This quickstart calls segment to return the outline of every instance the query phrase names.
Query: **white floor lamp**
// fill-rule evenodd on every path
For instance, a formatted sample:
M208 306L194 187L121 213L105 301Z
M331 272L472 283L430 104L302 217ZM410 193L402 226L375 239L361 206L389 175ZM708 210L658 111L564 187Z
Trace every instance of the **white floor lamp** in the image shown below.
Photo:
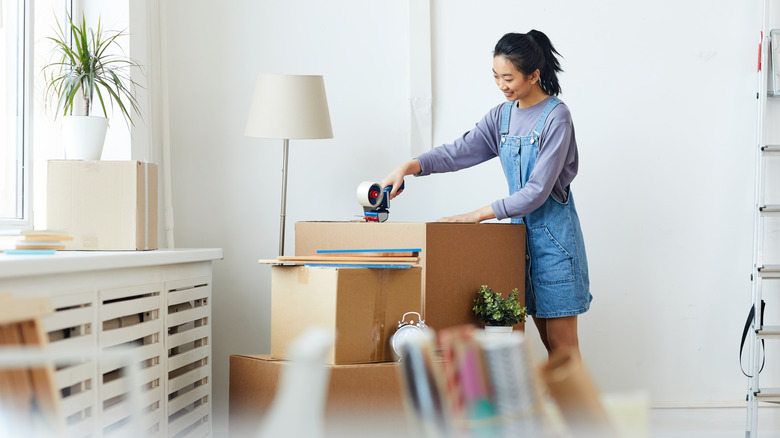
M279 256L284 256L284 246L286 207L287 175L289 139L318 139L333 138L332 130L323 77L306 75L282 75L260 74L257 79L244 135L252 137L283 139L283 158L280 226Z

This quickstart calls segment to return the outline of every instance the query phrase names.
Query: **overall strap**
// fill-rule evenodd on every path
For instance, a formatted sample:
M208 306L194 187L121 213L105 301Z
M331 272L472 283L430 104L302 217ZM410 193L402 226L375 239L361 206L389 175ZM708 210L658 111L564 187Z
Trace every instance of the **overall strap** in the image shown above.
M557 96L553 96L553 97L548 103L544 109L534 129L534 133L537 135L540 135L547 118L552 111L557 105L561 103L561 100Z
M508 134L509 124L512 106L515 102L506 101L502 109L500 132L500 136L504 136Z

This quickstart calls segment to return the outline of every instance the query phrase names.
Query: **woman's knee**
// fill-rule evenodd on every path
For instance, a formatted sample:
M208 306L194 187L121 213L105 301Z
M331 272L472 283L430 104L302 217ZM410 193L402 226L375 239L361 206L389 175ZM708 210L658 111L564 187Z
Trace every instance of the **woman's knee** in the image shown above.
M560 348L578 348L578 339L576 317L567 317L563 318L549 319L547 322L547 340L552 351Z

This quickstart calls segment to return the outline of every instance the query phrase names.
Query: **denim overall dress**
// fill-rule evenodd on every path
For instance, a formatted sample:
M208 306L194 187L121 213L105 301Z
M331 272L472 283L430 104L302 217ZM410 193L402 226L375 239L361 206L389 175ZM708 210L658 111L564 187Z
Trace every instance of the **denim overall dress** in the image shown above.
M543 205L523 218L510 219L512 223L525 223L527 233L527 243L525 304L529 314L542 318L562 317L579 314L588 310L592 297L589 291L588 269L583 237L571 190L566 201L561 203L550 195ZM527 136L508 136L513 102L506 102L502 110L500 133L501 137L499 150L501 163L508 182L510 195L520 190L525 186L534 167L540 148L540 134L550 113L562 101L554 96L546 105L532 133Z

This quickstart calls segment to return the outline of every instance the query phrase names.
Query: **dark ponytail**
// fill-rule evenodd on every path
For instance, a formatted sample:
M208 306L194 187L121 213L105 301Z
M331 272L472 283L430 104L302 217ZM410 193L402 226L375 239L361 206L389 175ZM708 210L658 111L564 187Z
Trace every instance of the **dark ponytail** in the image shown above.
M554 47L549 39L542 31L532 30L526 34L512 33L505 34L497 43L494 50L493 56L501 56L512 62L516 69L527 76L539 68L540 73L540 85L543 91L550 95L559 95L561 90L556 73L562 71L559 61L555 55L561 56Z

